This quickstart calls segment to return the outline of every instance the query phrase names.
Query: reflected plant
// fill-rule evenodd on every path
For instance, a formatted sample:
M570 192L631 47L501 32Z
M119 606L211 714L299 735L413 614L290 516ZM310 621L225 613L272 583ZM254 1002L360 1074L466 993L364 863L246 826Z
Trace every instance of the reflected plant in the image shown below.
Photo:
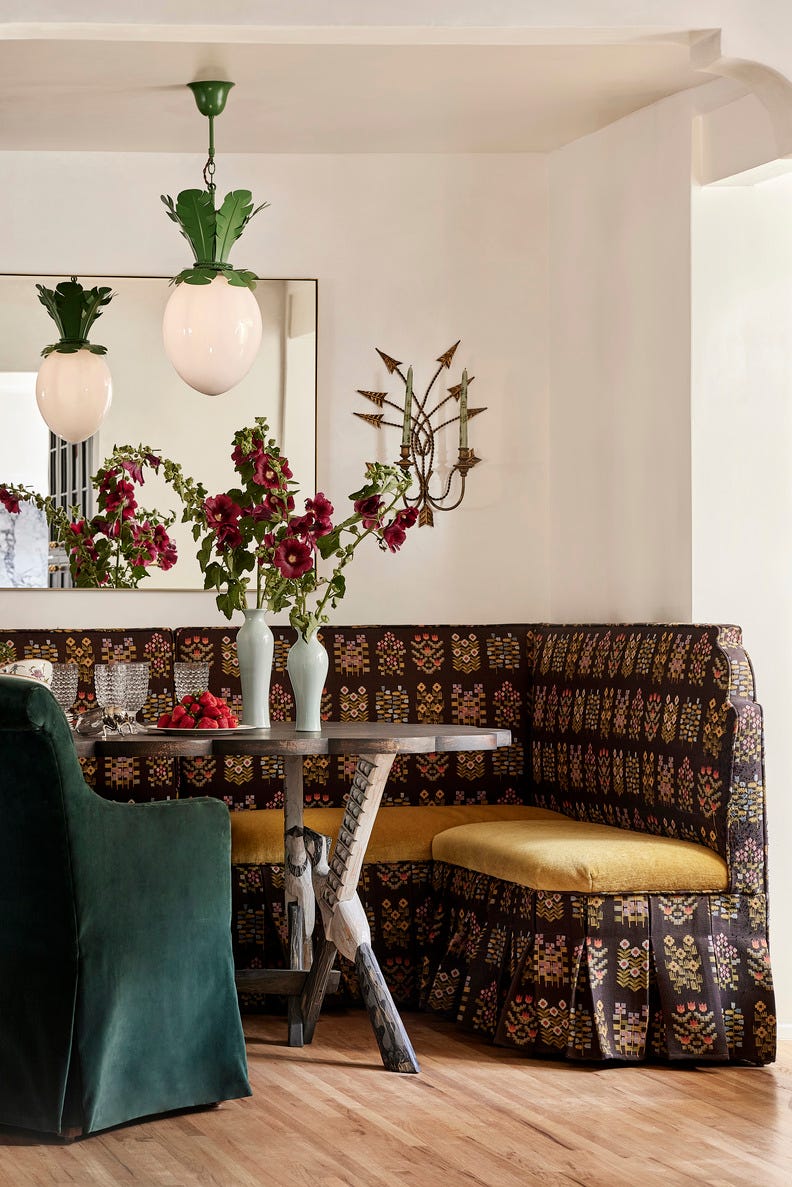
M147 468L160 472L182 500L200 502L205 495L204 489L183 474L180 466L160 456L148 447L118 446L90 481L96 492L97 514L84 517L78 507L62 508L51 499L24 485L0 485L0 503L10 514L19 514L21 502L29 502L45 515L52 539L66 551L73 584L78 588L136 588L152 569L170 570L177 561L177 550L167 531L176 518L176 513L162 514L138 505L136 488L144 484L144 473Z

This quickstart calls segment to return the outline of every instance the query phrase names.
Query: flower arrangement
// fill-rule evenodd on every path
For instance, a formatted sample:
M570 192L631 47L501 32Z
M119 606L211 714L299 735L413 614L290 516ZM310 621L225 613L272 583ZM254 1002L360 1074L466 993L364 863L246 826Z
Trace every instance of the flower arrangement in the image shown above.
M367 537L375 537L381 549L396 553L406 539L406 531L419 519L416 507L398 507L412 479L397 466L369 463L366 467L364 486L348 496L353 505L352 512L339 523L333 524L334 507L322 493L305 500L305 514L289 519L275 534L272 562L274 568L288 584L288 592L292 602L289 616L292 627L307 641L328 620L327 606L334 608L346 592L345 570L357 549ZM317 555L323 559L335 561L330 573L320 575L316 563Z
M288 608L291 625L307 640L329 619L327 608L335 607L346 591L345 571L361 542L372 535L383 549L396 553L405 541L406 530L416 522L418 512L413 508L398 507L412 479L398 467L374 463L367 465L365 485L351 494L352 512L339 523L333 522L334 507L322 491L305 500L303 513L296 513L293 477L290 465L269 433L268 421L260 417L254 424L235 433L231 457L241 485L186 508L184 517L194 516L193 537L201 541L198 556L207 588L218 589L217 606L229 619L235 609L245 609L248 588L255 577L256 607L278 611ZM318 560L335 560L331 571L320 575L317 564Z
M217 589L217 607L230 619L234 611L246 609L249 586L255 580L256 608L283 609L288 601L274 586L266 567L271 558L269 538L274 529L287 521L295 506L292 491L292 471L274 439L268 437L269 427L264 418L256 418L254 425L236 431L231 456L239 483L228 491L209 497L203 491L186 500L183 520L193 520L193 537L200 545L197 554L206 589Z
M370 462L366 467L364 486L350 495L351 513L336 522L334 506L322 491L304 500L304 511L296 512L293 473L263 417L234 434L231 456L238 482L229 490L209 497L204 486L185 475L180 465L143 446L118 446L91 480L96 492L97 513L89 518L56 506L52 499L24 486L0 486L0 504L13 514L19 512L21 500L28 500L45 513L53 538L65 548L76 587L136 588L153 567L168 570L177 562L177 550L167 531L177 516L141 508L136 497L147 467L161 474L182 502L182 522L191 523L205 588L217 590L216 605L230 620L235 610L246 610L251 586L255 591L255 605L275 612L288 609L290 623L306 641L329 619L328 608L335 608L346 592L345 571L362 541L372 536L383 550L397 553L418 516L416 508L401 505L412 478L399 467ZM319 561L334 562L327 572L319 572Z

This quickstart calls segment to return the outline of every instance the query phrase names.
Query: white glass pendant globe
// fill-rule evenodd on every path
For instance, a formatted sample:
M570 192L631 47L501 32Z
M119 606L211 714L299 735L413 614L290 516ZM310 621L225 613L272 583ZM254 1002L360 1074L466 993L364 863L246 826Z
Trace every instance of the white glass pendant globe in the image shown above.
M104 356L95 354L85 347L67 354L54 351L45 358L38 372L36 384L36 401L42 417L52 432L70 443L78 443L92 436L98 429L111 404L112 396L112 381L110 371Z
M248 372L254 361L260 344L262 332L261 312L254 295L249 288L230 285L224 276L218 275L207 285L196 285L183 282L177 286L168 301L163 318L163 338L166 355L182 379L196 390L210 396L222 394L236 385Z

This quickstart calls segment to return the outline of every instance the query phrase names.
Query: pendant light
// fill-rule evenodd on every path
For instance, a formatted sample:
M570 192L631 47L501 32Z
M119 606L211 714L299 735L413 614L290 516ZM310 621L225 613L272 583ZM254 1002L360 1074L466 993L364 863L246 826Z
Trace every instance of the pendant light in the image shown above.
M161 196L171 219L178 224L193 251L195 262L174 278L175 289L167 304L163 321L163 338L166 355L182 379L196 390L212 397L224 393L239 383L252 366L261 341L262 327L260 310L253 293L257 276L248 270L234 268L227 262L230 250L249 222L268 202L254 209L250 190L229 191L218 208L215 203L214 118L223 112L232 82L209 81L190 84L199 112L209 120L209 154L203 173L206 190L183 190L174 202L170 196Z
M52 432L70 443L78 443L92 436L98 429L111 404L112 396L112 378L105 359L106 347L88 342L88 331L115 294L109 287L96 287L86 290L73 275L70 280L59 283L53 291L37 284L39 299L57 326L60 336L57 342L43 349L44 360L38 372L36 384L36 401L42 417Z

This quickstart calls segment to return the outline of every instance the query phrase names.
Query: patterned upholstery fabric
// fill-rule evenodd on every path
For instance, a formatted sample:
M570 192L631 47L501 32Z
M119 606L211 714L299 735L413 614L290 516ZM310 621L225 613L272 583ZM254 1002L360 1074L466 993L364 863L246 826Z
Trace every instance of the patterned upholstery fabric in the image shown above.
M762 845L763 789L761 778L761 710L753 702L750 670L737 627L600 626L538 629L531 718L532 800L576 818L698 842L739 863L752 865L751 842ZM747 817L740 845L729 834L734 821L724 809L731 795L733 740L739 725L739 755L744 769L738 795Z
M761 709L754 700L753 673L736 627L613 625L330 627L322 635L331 661L322 714L335 720L444 721L511 728L513 746L492 752L396 757L383 802L393 805L535 804L583 820L698 842L725 857L729 873L728 893L598 895L535 891L440 862L369 863L364 867L360 892L372 926L374 947L398 1004L442 1010L491 1038L529 1053L589 1059L683 1058L769 1062L775 1051L775 1011L767 941L766 844ZM19 631L0 635L0 660L33 657L79 662L81 703L93 703L93 663L112 658L151 660L153 673L145 717L152 721L173 698L172 647L177 659L210 661L210 687L239 708L241 701L234 628L169 630ZM106 796L124 800L212 794L236 809L283 807L282 760L230 756L198 760L108 760L83 762L87 780ZM282 866L247 864L233 867L233 939L238 967L282 966L285 953ZM305 805L339 807L352 777L355 759L312 758L305 765ZM271 710L275 721L293 718L293 701L285 663L293 632L276 628ZM356 994L354 970L342 961L346 1000Z
M423 1005L453 1016L461 1025L530 1054L585 1059L643 1060L647 1057L765 1063L774 1060L776 1022L762 898L733 895L585 895L538 891L437 862L433 870L434 922L428 936Z
M0 634L0 662L32 658L43 658L53 662L73 662L79 666L79 685L75 709L78 713L96 705L93 665L112 661L146 662L150 664L149 695L140 717L153 725L161 712L173 702L173 635L169 629L123 629L109 628L104 630L73 630L67 629L6 631ZM177 793L178 769L175 760L144 758L80 759L85 780L97 792L108 799L138 802L173 798Z
M344 721L444 722L512 728L514 745L500 751L396 757L386 786L384 804L433 805L522 802L524 779L524 732L531 648L529 628L522 626L482 627L329 627L321 634L330 662L322 709L324 719ZM228 756L222 759L183 760L183 782L197 794L218 796L232 808L282 807L283 768L281 759ZM241 706L241 691L235 644L236 628L223 629L181 629L176 632L176 658L182 660L202 660L210 662L210 689ZM354 756L335 757L318 756L305 762L305 806L341 806L356 766ZM295 633L287 628L274 628L275 646L271 691L271 718L275 721L294 720L293 698L285 661Z
M601 1059L685 1058L769 1062L774 1058L776 1021L767 937L766 846L761 708L754 702L753 675L737 627L629 625L537 627L530 731L533 777L526 799L576 818L696 841L720 853L728 862L730 894L588 895L535 891L441 862L434 865L435 920L430 933L423 989L424 1003L505 1044L538 1054Z

